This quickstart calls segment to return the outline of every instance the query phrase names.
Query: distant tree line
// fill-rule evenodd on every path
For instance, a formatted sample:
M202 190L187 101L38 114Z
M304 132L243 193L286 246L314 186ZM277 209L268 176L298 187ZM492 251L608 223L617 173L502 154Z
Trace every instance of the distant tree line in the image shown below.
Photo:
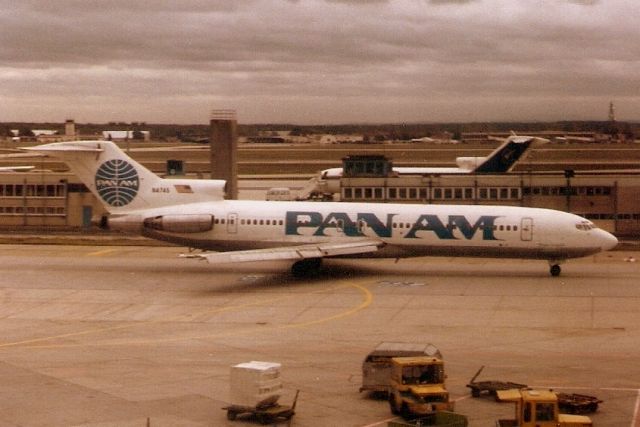
M613 135L622 134L631 139L640 136L640 122L578 121L559 121L557 122L498 122L448 123L401 123L379 124L306 125L290 124L238 124L238 134L245 137L256 136L261 132L270 131L291 131L292 135L303 136L313 134L352 134L363 135L365 143L385 140L407 140L449 132L454 139L460 139L462 133L474 132L491 133L504 133L514 130L522 133L555 130L566 132L592 132ZM125 130L132 131L139 137L142 130L150 131L154 140L164 140L175 139L198 142L209 138L210 128L208 124L181 125L173 124L153 124L141 122L125 123L113 122L105 124L76 124L76 131L83 135L99 134L105 130ZM64 123L8 123L0 123L0 135L8 136L11 129L19 129L21 134L35 128L56 130L60 133L64 133Z

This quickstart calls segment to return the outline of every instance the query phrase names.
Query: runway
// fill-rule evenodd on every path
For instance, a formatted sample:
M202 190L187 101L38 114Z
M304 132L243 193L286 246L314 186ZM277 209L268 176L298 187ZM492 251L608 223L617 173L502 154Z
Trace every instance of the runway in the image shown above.
M468 415L471 426L494 426L495 419L512 415L513 406L482 398L472 399L465 385L481 365L486 366L480 379L499 379L597 396L604 401L592 418L596 426L639 426L640 370L640 263L628 262L631 257L640 258L639 253L611 252L566 263L561 277L550 278L546 262L452 258L420 258L404 260L329 260L321 277L306 280L291 278L287 264L268 263L221 267L178 257L181 247L1 245L0 280L0 426L145 426L149 418L151 426L239 426L256 424L228 421L222 407L229 403L229 366L251 360L280 361L286 391L280 401L289 404L297 388L301 392L292 426L383 426L392 418L387 403L359 393L362 360L380 341L431 342L444 354L449 392L456 401L456 411Z

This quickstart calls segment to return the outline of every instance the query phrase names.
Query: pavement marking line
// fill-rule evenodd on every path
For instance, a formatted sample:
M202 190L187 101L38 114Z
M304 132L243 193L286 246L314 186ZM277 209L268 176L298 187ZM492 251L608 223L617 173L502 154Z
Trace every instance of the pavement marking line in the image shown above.
M640 389L639 389L637 394L635 407L631 425L631 427L640 427Z
M383 425L391 421L398 419L400 417L395 416L390 418L370 424L363 426L364 427L375 427L381 425Z
M106 331L110 331L114 330L130 328L139 325L122 325L111 327L87 330L45 337L31 339L27 340L5 343L0 343L0 349L3 348L16 347L24 345L29 344L53 340L58 339L84 335ZM35 346L29 346L29 348L39 348L41 347Z
M299 323L295 323L288 325L284 325L280 327L281 329L288 328L292 328L305 327L338 319L349 316L355 313L364 309L370 305L373 300L373 296L371 292L365 287L361 285L357 284L350 284L346 286L350 286L360 290L364 295L364 299L362 303L355 307L347 311L325 318Z
M223 333L184 337L179 337L150 340L98 343L51 344L33 345L27 345L35 343L49 341L61 338L66 338L113 330L124 329L145 326L156 323L164 323L181 319L183 315L160 321L153 321L81 331L53 336L0 344L0 348L17 347L23 345L30 349L61 348L101 346L136 345L184 341L245 334L260 330L265 330L264 326L253 327L240 331L231 331ZM290 328L304 327L339 319L353 314L369 306L373 299L371 292L362 285L349 282L328 288L317 290L310 293L321 293L347 287L352 287L357 289L364 295L363 300L359 305L348 310L328 317L301 323L271 327L272 330ZM245 307L262 305L286 298L291 298L299 294L295 294L248 303L235 306L227 307L205 312L211 314Z
M118 251L118 249L105 249L103 250L92 252L85 254L85 256L101 256L106 255L112 253L114 253Z
M169 318L161 321L137 322L128 324L101 328L97 328L80 331L72 332L66 334L62 334L14 342L4 343L0 343L0 348L12 347L21 345L47 341L63 338L86 335L97 333L144 326L153 323L162 323L180 320L184 316L176 316L173 318ZM252 306L253 305L260 305L276 301L286 297L279 297L261 301L220 308L216 310L208 310L209 314L215 314L215 312L222 312L234 309ZM36 348L36 346L30 346L30 348Z

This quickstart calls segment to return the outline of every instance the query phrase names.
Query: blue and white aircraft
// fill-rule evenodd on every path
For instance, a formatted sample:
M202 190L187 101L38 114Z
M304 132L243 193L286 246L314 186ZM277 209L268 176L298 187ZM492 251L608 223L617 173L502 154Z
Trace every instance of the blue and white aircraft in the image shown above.
M393 173L399 175L409 175L450 174L467 174L471 173L480 174L497 174L509 172L515 167L516 163L527 154L532 147L548 143L550 141L544 138L512 134L507 139L497 138L503 142L486 157L456 157L456 163L457 167L393 167ZM344 174L343 168L331 168L321 171L320 176L320 180L339 180Z
M548 260L552 276L561 273L560 264L567 259L586 256L614 248L618 242L614 236L585 219L569 213L539 208L468 205L382 204L356 203L224 200L225 182L220 180L162 179L129 157L117 145L107 141L86 141L47 144L24 149L61 158L103 204L109 214L101 223L110 229L132 231L148 237L194 248L217 251L197 255L213 264L275 260L291 260L293 274L299 276L315 272L319 269L323 258L338 257L383 257L450 256L537 259Z

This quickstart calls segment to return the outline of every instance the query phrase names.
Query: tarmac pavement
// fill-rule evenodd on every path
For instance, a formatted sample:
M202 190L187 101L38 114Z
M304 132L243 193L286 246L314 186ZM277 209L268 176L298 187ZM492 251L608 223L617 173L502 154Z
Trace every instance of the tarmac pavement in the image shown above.
M486 365L480 379L500 379L563 391L595 395L604 401L593 418L595 426L639 426L640 387L640 265L632 260L640 258L635 251L614 251L566 263L559 278L550 277L546 262L457 258L419 258L403 260L329 260L321 277L303 280L290 277L287 263L265 263L239 266L216 266L192 259L179 259L181 248L158 246L3 244L0 248L0 426L147 426L224 426L256 425L252 422L227 420L222 407L229 403L229 366L251 360L280 361L285 388L281 403L290 403L297 388L301 391L293 426L383 426L391 417L387 403L359 392L362 359L381 341L430 342L439 347L445 358L448 387L459 411L469 417L471 426L493 426L495 419L512 415L513 407L486 398L472 399L465 385L481 365Z

